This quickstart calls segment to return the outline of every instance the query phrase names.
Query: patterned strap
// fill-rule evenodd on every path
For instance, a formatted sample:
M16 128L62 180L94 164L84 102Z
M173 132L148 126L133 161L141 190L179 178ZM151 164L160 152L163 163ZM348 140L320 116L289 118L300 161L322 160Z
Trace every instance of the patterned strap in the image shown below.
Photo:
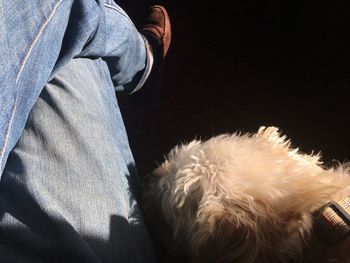
M329 246L332 246L340 242L350 234L350 198L346 198L342 200L337 202L330 202L318 210L314 215L315 219L314 232L317 237L324 243Z

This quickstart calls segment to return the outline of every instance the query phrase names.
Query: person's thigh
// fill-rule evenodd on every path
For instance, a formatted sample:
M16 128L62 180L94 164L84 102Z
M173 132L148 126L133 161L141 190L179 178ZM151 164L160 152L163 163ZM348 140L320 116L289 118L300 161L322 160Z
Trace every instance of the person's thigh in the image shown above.
M135 165L130 149L107 66L102 60L74 59L60 71L44 89L31 112L22 136L9 157L0 184L0 259L8 262L154 262L153 248L137 204L137 177Z
M150 71L152 62L152 55L145 39L137 30L127 14L112 0L25 0L0 0L0 151L0 180L9 153L13 148L21 135L29 113L46 83L73 58L77 57L98 58L106 58L110 67L113 81L116 90L130 93L141 88Z

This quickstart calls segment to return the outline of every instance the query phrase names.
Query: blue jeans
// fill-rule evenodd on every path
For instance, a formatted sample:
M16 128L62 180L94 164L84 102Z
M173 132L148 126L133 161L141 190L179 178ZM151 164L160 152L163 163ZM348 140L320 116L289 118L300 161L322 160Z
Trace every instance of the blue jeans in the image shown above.
M18 140L25 125L29 113L45 84L66 64L74 57L103 58L107 60L115 87L117 91L132 92L142 86L149 69L145 65L146 60L149 65L152 61L146 59L147 54L144 41L124 11L111 0L10 0L0 0L0 151L0 175L1 175L9 154Z
M136 168L129 146L123 122L114 93L118 91L132 92L140 88L149 74L152 58L145 41L135 28L123 10L112 2L80 1L38 1L0 1L0 20L1 52L5 58L1 60L0 133L2 169L0 185L0 262L155 262L152 244L138 207L138 185Z

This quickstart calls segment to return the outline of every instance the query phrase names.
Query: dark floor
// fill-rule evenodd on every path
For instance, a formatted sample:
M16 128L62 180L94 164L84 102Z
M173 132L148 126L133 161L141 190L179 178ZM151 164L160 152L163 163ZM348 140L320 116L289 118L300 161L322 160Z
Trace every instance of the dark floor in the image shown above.
M321 151L326 163L334 159L342 161L350 160L350 141L349 137L350 109L349 105L350 91L350 2L346 0L331 1L313 0L234 0L210 4L202 2L160 1L167 7L172 20L173 32L173 42L166 62L162 98L155 109L140 109L123 97L120 101L127 127L131 146L141 173L145 173L151 170L175 144L195 138L207 138L217 134L237 131L254 132L262 125L273 125L278 127L293 141L293 145L306 152ZM140 22L146 6L153 2L119 1L120 5L126 9L136 24Z

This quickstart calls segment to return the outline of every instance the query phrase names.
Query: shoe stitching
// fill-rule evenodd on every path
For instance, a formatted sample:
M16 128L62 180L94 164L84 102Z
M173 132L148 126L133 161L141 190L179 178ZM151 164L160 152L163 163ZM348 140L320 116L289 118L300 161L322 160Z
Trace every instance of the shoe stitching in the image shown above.
M167 13L163 7L159 6L154 6L154 8L157 8L161 10L164 20L164 26L163 28L164 34L161 34L163 41L165 38L166 33L165 35L167 24L167 18L169 17Z

